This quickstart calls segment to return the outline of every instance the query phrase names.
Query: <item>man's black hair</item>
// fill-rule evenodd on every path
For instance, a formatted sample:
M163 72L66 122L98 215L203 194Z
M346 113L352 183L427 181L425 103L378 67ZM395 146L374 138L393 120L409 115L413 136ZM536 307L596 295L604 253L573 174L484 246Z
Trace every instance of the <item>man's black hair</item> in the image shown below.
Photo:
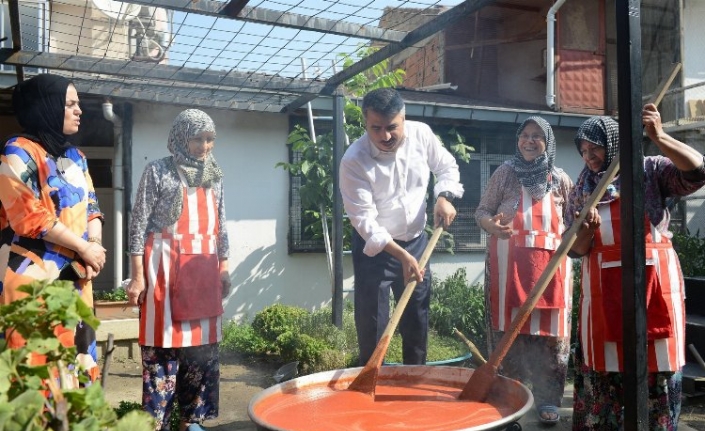
M400 113L404 108L404 102L399 93L395 90L391 88L381 88L369 92L364 96L362 104L362 112L365 117L369 109L376 113L385 117L393 117Z

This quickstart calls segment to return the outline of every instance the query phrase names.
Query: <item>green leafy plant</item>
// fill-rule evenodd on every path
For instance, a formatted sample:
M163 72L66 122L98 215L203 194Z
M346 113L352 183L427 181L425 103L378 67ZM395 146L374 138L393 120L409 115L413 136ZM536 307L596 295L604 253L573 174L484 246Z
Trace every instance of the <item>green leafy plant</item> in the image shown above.
M55 329L60 325L68 328L73 327L81 320L95 329L99 324L92 311L79 297L72 283L63 281L36 282L17 288L28 295L0 308L0 330L21 335L26 341L25 346L10 350L5 339L0 339L0 429L11 431L17 430L96 431L102 430L147 431L153 429L151 416L143 412L132 412L119 419L116 413L105 400L101 386L97 384L71 389L67 382L74 376L85 386L89 383L75 359L76 347L66 347L55 337ZM31 353L43 355L46 359L43 365L30 364Z
M118 407L114 409L119 419L128 413L132 411L141 411L142 407L141 403L130 401L126 401L122 400L124 401L120 401Z
M270 342L263 337L249 324L239 324L233 321L230 321L223 325L223 338L220 344L220 349L223 351L241 352L249 356L264 357L270 350Z
M705 276L705 237L700 236L699 230L693 236L687 231L684 233L674 233L672 238L673 246L679 257L682 272L684 276L688 277Z
M111 291L101 291L95 290L93 296L94 300L113 301L127 301L128 299L127 293L125 289L121 287L119 287Z
M455 327L475 344L481 352L486 350L486 333L484 289L481 284L477 283L470 285L464 268L460 268L455 273L443 280L434 279L432 288L429 317L429 326L434 329L440 334L451 336Z
M281 304L275 304L264 309L256 314L252 324L253 329L264 339L270 341L276 341L280 335L296 330L298 321L309 312L305 309Z
M143 411L142 404L137 402L131 401L126 401L122 400L124 401L120 401L118 407L114 408L114 409L119 419L125 416L129 413L134 411L139 412ZM174 401L174 405L172 408L172 412L170 417L169 426L169 430L175 431L180 429L180 409L178 403L178 401Z

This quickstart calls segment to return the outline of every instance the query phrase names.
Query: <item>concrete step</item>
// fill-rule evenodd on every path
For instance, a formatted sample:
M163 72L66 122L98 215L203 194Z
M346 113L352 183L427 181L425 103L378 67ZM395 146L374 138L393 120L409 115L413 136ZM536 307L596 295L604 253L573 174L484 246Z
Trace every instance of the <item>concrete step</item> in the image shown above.
M698 364L693 362L687 362L683 369L683 391L686 396L693 397L701 397L705 396L705 369Z

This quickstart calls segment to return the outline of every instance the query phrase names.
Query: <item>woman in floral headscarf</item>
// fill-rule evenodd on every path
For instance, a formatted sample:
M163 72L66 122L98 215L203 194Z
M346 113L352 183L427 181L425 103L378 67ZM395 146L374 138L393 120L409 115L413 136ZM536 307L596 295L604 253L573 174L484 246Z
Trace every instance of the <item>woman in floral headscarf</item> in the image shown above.
M206 113L195 109L182 111L175 119L168 139L168 148L172 155L149 163L143 173L132 212L130 231L130 245L132 276L127 289L130 302L140 306L139 343L141 347L143 370L143 407L155 417L157 430L168 428L174 404L178 400L181 417L181 430L200 431L202 421L218 416L219 367L218 344L221 340L222 298L229 294L230 284L228 265L229 244L225 224L225 209L223 195L223 174L212 154L216 136L214 123Z
M702 154L663 132L659 113L654 104L647 104L642 111L642 119L649 137L665 156L644 157L646 260L645 264L648 352L649 430L676 430L682 395L682 367L684 363L684 289L678 258L672 246L668 226L670 217L666 203L667 198L691 194L705 184L705 170ZM622 430L623 387L622 380L623 369L620 210L620 182L617 176L611 183L595 209L588 214L571 249L571 257L583 256L578 328L579 334L575 358L573 431L594 430ZM580 126L574 143L586 164L569 199L566 227L571 225L618 152L619 144L618 123L610 117L591 117Z
M566 202L572 183L566 173L554 165L556 142L551 126L542 117L530 117L521 124L517 131L517 147L515 157L499 166L490 178L475 214L476 221L490 236L485 272L486 305L490 349L510 326L513 317L527 297L560 243ZM562 402L570 347L571 279L569 262L564 260L504 360L501 373L531 386L537 407L540 422L555 425L559 420L558 408Z

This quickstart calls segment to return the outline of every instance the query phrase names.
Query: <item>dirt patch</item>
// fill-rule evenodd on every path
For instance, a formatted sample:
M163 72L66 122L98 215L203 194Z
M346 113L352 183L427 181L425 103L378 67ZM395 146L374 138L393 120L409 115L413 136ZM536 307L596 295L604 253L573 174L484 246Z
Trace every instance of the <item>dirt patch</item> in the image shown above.
M684 400L681 411L680 424L685 424L695 430L705 430L705 396L700 396L698 397L691 397Z
M257 431L256 425L248 418L247 409L250 399L264 389L274 384L273 376L279 365L270 363L250 361L235 355L221 356L220 412L218 418L208 421L203 425L211 431L231 431L238 430ZM141 402L141 364L135 360L111 361L105 389L106 398L113 407L117 407L121 401ZM681 414L679 431L705 430L705 397L690 398L684 400ZM563 406L560 410L561 420L557 426L550 428L554 431L566 431L571 429L572 386L568 384L563 401ZM546 430L538 421L534 412L529 412L519 421L524 431Z

